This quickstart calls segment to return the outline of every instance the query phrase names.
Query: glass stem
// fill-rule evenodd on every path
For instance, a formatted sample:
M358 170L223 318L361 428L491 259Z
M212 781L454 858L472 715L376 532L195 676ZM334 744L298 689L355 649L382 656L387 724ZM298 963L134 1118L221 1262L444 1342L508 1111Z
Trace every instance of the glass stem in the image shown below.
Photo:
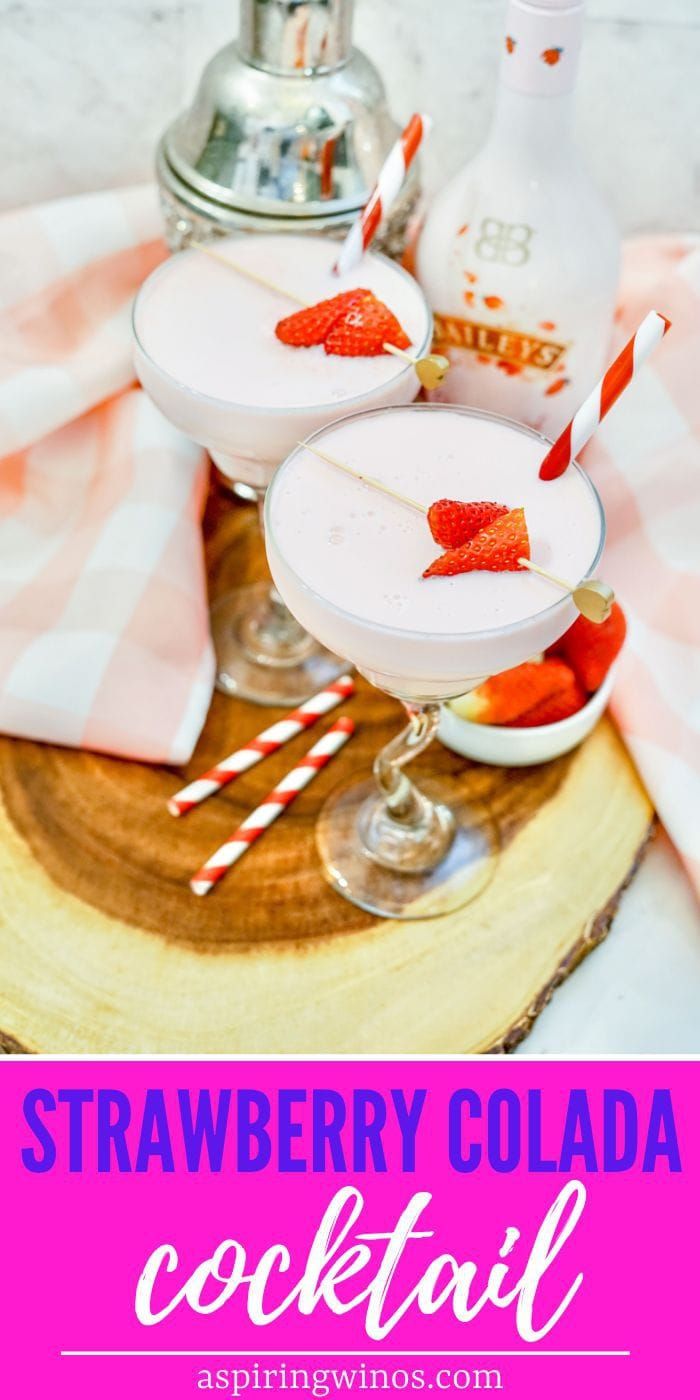
M249 656L258 663L274 666L294 666L311 654L315 648L315 642L290 613L271 581L263 604L245 620L242 630L241 640ZM256 499L260 532L264 540L264 490L256 490Z
M402 701L409 721L406 727L380 751L374 763L374 773L392 819L408 826L424 825L433 805L414 785L404 771L404 767L427 748L435 737L440 721L440 707L438 703L416 704Z

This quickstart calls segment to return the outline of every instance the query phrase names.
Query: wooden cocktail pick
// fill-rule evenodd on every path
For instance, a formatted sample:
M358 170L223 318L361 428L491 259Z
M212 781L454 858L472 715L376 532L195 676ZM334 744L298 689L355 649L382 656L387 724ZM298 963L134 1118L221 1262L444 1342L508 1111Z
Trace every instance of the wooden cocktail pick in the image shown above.
M400 493L373 477L361 472L329 454L322 451L306 441L299 441L297 445L307 450L322 460L362 482L418 512L426 518L427 510L424 505Z
M518 562L522 566L553 583L564 591L571 594L572 599L579 612L590 621L597 624L603 623L610 615L615 597L614 590L602 580L586 579L575 586L535 564L522 556Z
M384 350L412 365L422 386L427 389L435 389L443 381L451 363L446 357L432 353L426 356L416 357L394 345L384 341ZM301 307L307 308L312 304L259 274L248 269L206 244L193 240L190 245L238 274L295 303Z
M605 622L610 615L615 598L614 590L602 580L586 580L572 591L572 598L580 613L589 620L597 624Z
M444 356L434 353L421 357L413 357L409 353L384 341L383 349L412 365L423 388L430 390L436 389L443 381L450 367L450 361Z
M246 268L209 245L193 239L189 245L231 270L277 294L294 302L301 307L308 307L309 303L294 293L280 286L270 279L264 277L260 274Z

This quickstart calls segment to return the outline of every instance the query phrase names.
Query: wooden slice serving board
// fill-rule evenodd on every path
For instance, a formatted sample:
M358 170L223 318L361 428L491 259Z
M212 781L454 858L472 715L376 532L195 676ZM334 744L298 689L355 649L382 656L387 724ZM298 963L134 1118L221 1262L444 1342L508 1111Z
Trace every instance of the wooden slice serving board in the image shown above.
M187 878L309 745L304 735L184 819L170 818L164 802L180 783L181 772L23 741L0 739L0 1049L60 1053L455 1053L512 1047L525 1033L557 984L609 930L621 892L637 867L651 830L653 810L613 728L606 720L574 755L534 769L506 770L469 764L437 743L415 771L461 775L470 795L488 800L500 826L503 850L495 880L473 905L447 918L406 923L377 920L350 905L325 885L316 856L313 827L319 807L335 784L369 772L373 755L402 722L399 707L361 682L348 710L359 723L354 740L212 895L200 901L189 893ZM215 489L206 517L212 594L263 573L253 513ZM217 695L187 776L194 776L279 715Z

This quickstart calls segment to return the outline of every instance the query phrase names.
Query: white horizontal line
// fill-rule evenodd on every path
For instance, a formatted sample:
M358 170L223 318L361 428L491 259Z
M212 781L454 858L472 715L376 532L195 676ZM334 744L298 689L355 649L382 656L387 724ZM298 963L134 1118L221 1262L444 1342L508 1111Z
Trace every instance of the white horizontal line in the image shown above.
M630 1357L630 1350L484 1350L462 1351L436 1350L384 1350L366 1351L342 1350L216 1350L212 1351L184 1350L143 1351L139 1350L61 1350L61 1357L106 1358L121 1357L236 1357L243 1358L254 1357L277 1358L300 1357L358 1357L375 1362L388 1357L604 1357Z
M192 1062L208 1063L212 1065L270 1063L276 1064L334 1063L343 1064L351 1062L392 1064L411 1063L455 1063L454 1053L404 1053L400 1054L307 1052L298 1054L266 1053L190 1053L186 1055L169 1053L76 1053L42 1053L36 1057L41 1063L82 1063L88 1066L95 1062L113 1063L150 1062L185 1064ZM614 1052L570 1053L554 1062L558 1067L573 1063L667 1063L696 1064L697 1056L688 1052L620 1053ZM542 1063L543 1057L541 1053L519 1054L515 1063L524 1062ZM484 1054L466 1053L459 1056L460 1061L472 1062L477 1066L484 1063ZM26 1065L27 1055L8 1055L6 1059Z

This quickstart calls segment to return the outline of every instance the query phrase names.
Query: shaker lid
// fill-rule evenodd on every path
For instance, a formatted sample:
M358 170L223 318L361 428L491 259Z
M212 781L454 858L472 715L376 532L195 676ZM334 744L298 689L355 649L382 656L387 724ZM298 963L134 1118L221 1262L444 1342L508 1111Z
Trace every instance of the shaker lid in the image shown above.
M225 208L286 219L330 217L354 212L364 204L398 129L388 113L382 80L369 59L349 44L353 0L242 0L240 38L216 54L204 71L193 104L165 132L159 152L161 178L182 198L189 192L200 214L210 206L213 221Z
M347 61L350 56L353 0L241 0L240 9L239 52L246 61L269 72L293 74L329 71Z

